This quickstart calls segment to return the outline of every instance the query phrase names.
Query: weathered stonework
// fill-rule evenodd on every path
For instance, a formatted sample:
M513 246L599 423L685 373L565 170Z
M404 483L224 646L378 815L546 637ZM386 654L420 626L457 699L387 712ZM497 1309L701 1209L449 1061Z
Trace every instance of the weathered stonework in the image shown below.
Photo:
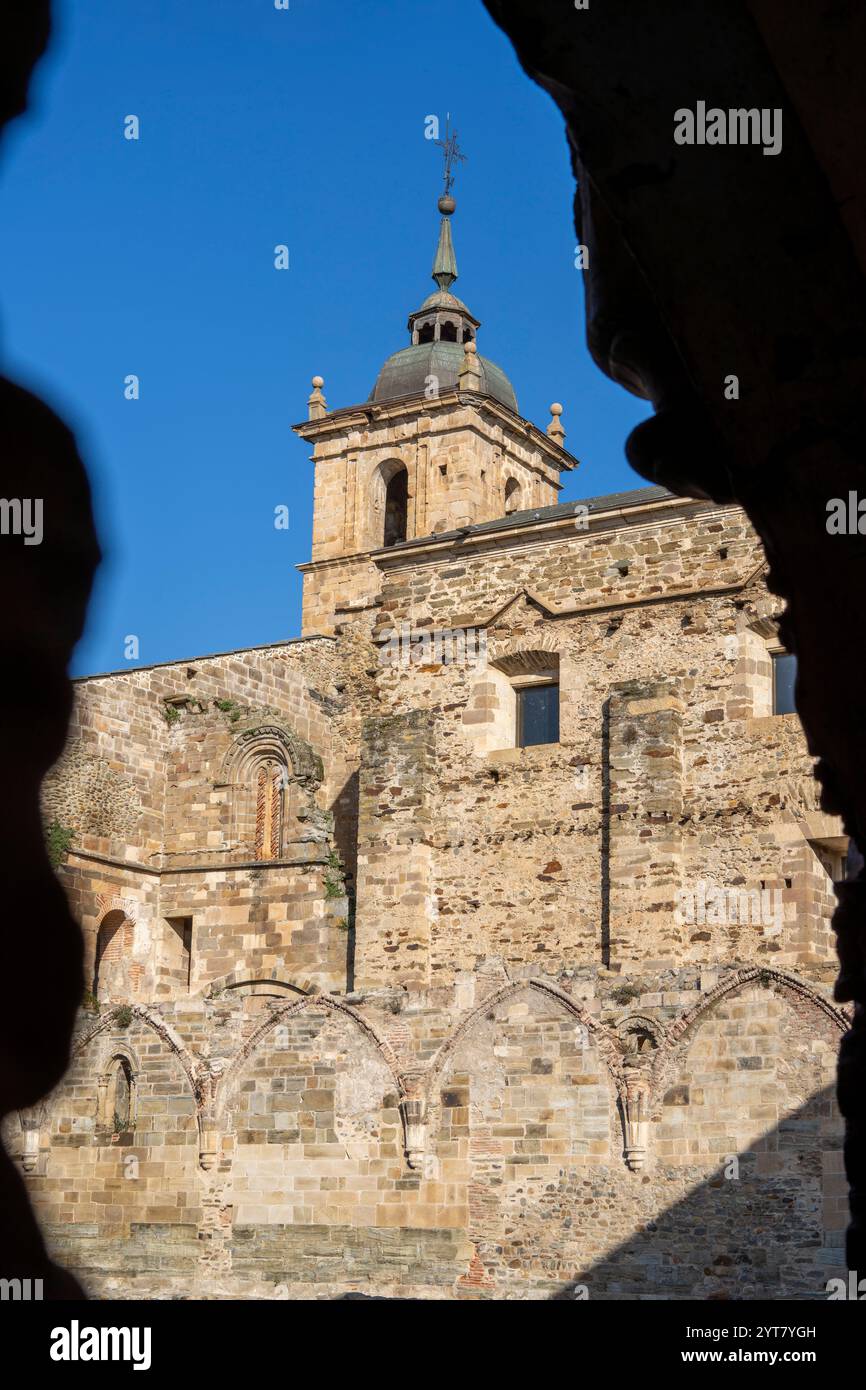
M846 1014L831 1003L833 880L847 845L838 823L818 810L810 758L796 715L772 713L777 601L765 590L763 553L740 508L672 497L660 488L589 501L584 512L555 504L559 467L570 466L557 411L546 436L499 402L459 385L430 403L416 397L329 413L317 385L302 433L316 448L314 555L306 570L303 639L79 681L69 750L44 786L45 814L74 832L60 875L86 936L92 992L67 1078L43 1106L11 1123L8 1135L57 1256L97 1294L324 1298L355 1291L436 1299L819 1297L841 1257L845 1189L831 1079ZM559 740L517 747L515 710L526 681L559 681ZM380 467L398 459L408 472L404 538L381 544L396 502ZM444 659L433 634L483 632L483 657L457 644ZM744 909L685 912L710 885ZM516 478L526 506L507 510Z

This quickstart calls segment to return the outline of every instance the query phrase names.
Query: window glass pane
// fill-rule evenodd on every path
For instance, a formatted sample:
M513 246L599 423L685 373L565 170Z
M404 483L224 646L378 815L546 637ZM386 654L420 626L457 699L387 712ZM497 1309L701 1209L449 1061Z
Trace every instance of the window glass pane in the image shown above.
M794 689L796 674L796 656L788 653L782 653L773 655L774 691L774 714L785 714L795 712Z
M559 742L559 685L552 684L547 686L531 687L518 692L518 746L524 746Z

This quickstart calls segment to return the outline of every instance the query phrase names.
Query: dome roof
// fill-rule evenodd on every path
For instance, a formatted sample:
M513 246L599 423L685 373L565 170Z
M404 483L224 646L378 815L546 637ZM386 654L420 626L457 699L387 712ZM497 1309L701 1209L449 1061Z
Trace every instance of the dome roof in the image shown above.
M383 364L368 400L382 402L429 392L430 377L435 377L440 391L458 386L460 370L466 360L464 346L470 340L474 345L479 324L465 304L450 289L457 277L457 266L451 234L450 219L455 207L454 199L447 195L439 200L441 216L439 238L431 275L437 287L409 317L408 327L412 344L391 355ZM474 389L497 400L517 414L518 408L514 389L502 369L488 359L478 355L474 356L479 384Z
M423 395L429 386L429 377L436 377L440 391L457 387L460 368L464 361L463 344L444 341L437 341L409 346L391 355L382 366L368 400L380 402L416 394ZM511 383L501 368L483 356L477 355L481 380L481 392L492 397L518 414L516 396Z
M419 313L434 308L452 309L469 316L470 312L465 304L456 296L449 291L440 289L433 292L425 299L420 307Z

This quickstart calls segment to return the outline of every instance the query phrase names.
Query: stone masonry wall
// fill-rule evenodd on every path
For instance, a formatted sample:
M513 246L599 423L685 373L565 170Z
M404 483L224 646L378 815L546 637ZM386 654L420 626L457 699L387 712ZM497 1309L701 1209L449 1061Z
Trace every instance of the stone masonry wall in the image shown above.
M116 1297L193 1292L200 1296L327 1297L351 1290L440 1298L709 1297L816 1298L840 1262L844 1219L839 1126L831 1094L835 1047L844 1019L792 979L754 972L687 980L680 975L622 1005L592 992L588 981L501 984L491 974L474 980L474 999L445 1009L440 994L411 994L394 1013L394 996L369 994L354 1003L324 996L291 1003L248 996L182 1004L90 1026L69 1077L41 1116L24 1118L39 1134L29 1181L55 1248L96 1293ZM118 1054L132 1059L137 1095L132 1133L98 1131L92 1084ZM640 1016L649 1041L638 1056L645 1088L645 1134L630 1128L628 1021ZM6 1136L13 1154L24 1152L24 1130Z
M797 717L771 714L774 599L762 587L762 554L738 510L676 501L595 516L583 531L565 510L552 520L376 556L377 592L335 620L332 636L81 681L71 745L45 787L45 812L74 833L59 874L89 936L96 998L85 1001L72 1068L49 1102L8 1122L6 1142L25 1172L54 1251L99 1296L332 1297L351 1291L439 1299L819 1297L843 1258L844 1186L832 1083L836 1048L849 1019L830 1002L832 885L826 866L841 828L820 810ZM560 740L549 745L515 747L513 680L539 670L559 677ZM485 660L440 660L430 636L438 629L484 631ZM416 657L404 662L388 635L407 631ZM706 910L713 888L722 890L724 911Z

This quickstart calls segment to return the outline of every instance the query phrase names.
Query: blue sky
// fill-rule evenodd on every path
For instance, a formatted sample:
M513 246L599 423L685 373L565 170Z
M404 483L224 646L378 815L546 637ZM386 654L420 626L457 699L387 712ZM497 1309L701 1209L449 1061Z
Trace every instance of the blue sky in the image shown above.
M469 161L459 168L453 229L460 274L457 291L482 323L478 347L510 374L522 413L546 428L551 400L563 402L567 444L582 466L566 479L563 501L643 484L624 460L623 441L648 408L605 380L584 347L581 275L574 267L573 188L562 121L551 100L525 76L479 0L291 0L290 11L277 11L272 0L60 0L53 48L35 75L32 113L10 129L0 150L1 343L4 372L41 393L75 427L92 481L105 560L73 672L80 674L281 640L299 633L301 582L294 565L309 558L313 478L308 446L289 431L305 415L311 375L321 372L331 408L365 400L384 358L406 344L405 318L426 297L438 225L441 155L424 137L425 117L450 111ZM122 124L129 113L140 117L140 140L126 141ZM290 270L274 270L276 244L289 245ZM290 507L289 531L273 528L274 507ZM124 399L124 378L139 375L140 400ZM128 633L139 638L139 662L123 658Z

